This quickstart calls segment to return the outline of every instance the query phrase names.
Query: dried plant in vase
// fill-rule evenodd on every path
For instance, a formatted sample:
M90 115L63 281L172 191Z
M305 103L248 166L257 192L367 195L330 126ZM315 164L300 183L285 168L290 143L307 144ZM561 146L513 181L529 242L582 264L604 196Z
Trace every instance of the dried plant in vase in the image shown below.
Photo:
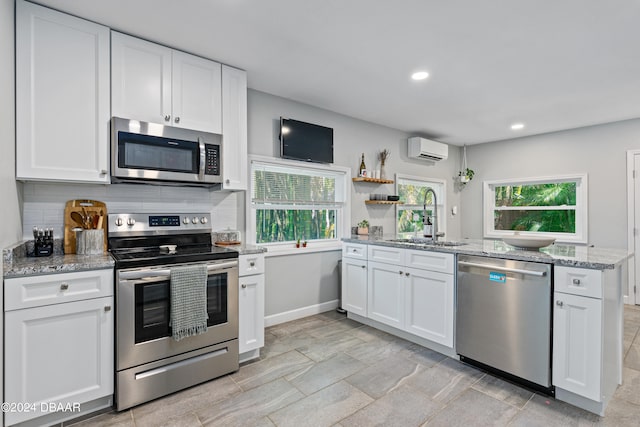
M386 179L386 175L385 164L390 155L390 151L387 149L382 150L384 151L379 152L378 156L380 161L380 179Z

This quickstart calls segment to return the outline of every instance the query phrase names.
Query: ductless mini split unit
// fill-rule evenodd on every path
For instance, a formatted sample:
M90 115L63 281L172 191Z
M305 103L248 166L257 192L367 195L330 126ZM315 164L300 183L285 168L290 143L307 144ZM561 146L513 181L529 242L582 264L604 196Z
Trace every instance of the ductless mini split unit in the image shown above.
M418 137L412 137L408 139L408 157L413 158L435 161L445 160L448 156L448 145L440 142Z

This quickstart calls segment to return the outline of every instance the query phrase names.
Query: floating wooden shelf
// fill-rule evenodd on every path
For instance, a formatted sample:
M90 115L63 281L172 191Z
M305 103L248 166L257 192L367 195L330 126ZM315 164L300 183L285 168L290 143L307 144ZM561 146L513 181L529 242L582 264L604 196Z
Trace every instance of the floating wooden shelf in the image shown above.
M394 205L399 205L404 203L400 201L394 201L376 200L367 200L366 199L365 204L375 204Z
M375 178L363 177L356 177L352 178L353 183L354 182L366 182L382 184L393 184L394 182L393 180L379 179Z

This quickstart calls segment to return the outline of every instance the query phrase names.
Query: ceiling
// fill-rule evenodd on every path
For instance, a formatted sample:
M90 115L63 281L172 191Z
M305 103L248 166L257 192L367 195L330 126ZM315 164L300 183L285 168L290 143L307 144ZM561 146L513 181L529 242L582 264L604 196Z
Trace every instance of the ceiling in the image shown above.
M104 24L111 28L248 70L248 87L450 144L472 144L556 131L640 117L640 0L565 0L561 1L475 0L262 0L37 0L41 4ZM417 70L426 70L431 75L424 81L412 81L409 76ZM517 121L526 126L518 132L509 127Z

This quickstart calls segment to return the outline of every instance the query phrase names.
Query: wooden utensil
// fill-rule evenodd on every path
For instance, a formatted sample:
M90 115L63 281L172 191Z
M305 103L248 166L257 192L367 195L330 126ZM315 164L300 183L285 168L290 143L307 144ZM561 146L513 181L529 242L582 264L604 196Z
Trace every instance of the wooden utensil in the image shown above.
M84 228L84 219L82 215L78 212L75 211L70 213L71 218L81 227Z

